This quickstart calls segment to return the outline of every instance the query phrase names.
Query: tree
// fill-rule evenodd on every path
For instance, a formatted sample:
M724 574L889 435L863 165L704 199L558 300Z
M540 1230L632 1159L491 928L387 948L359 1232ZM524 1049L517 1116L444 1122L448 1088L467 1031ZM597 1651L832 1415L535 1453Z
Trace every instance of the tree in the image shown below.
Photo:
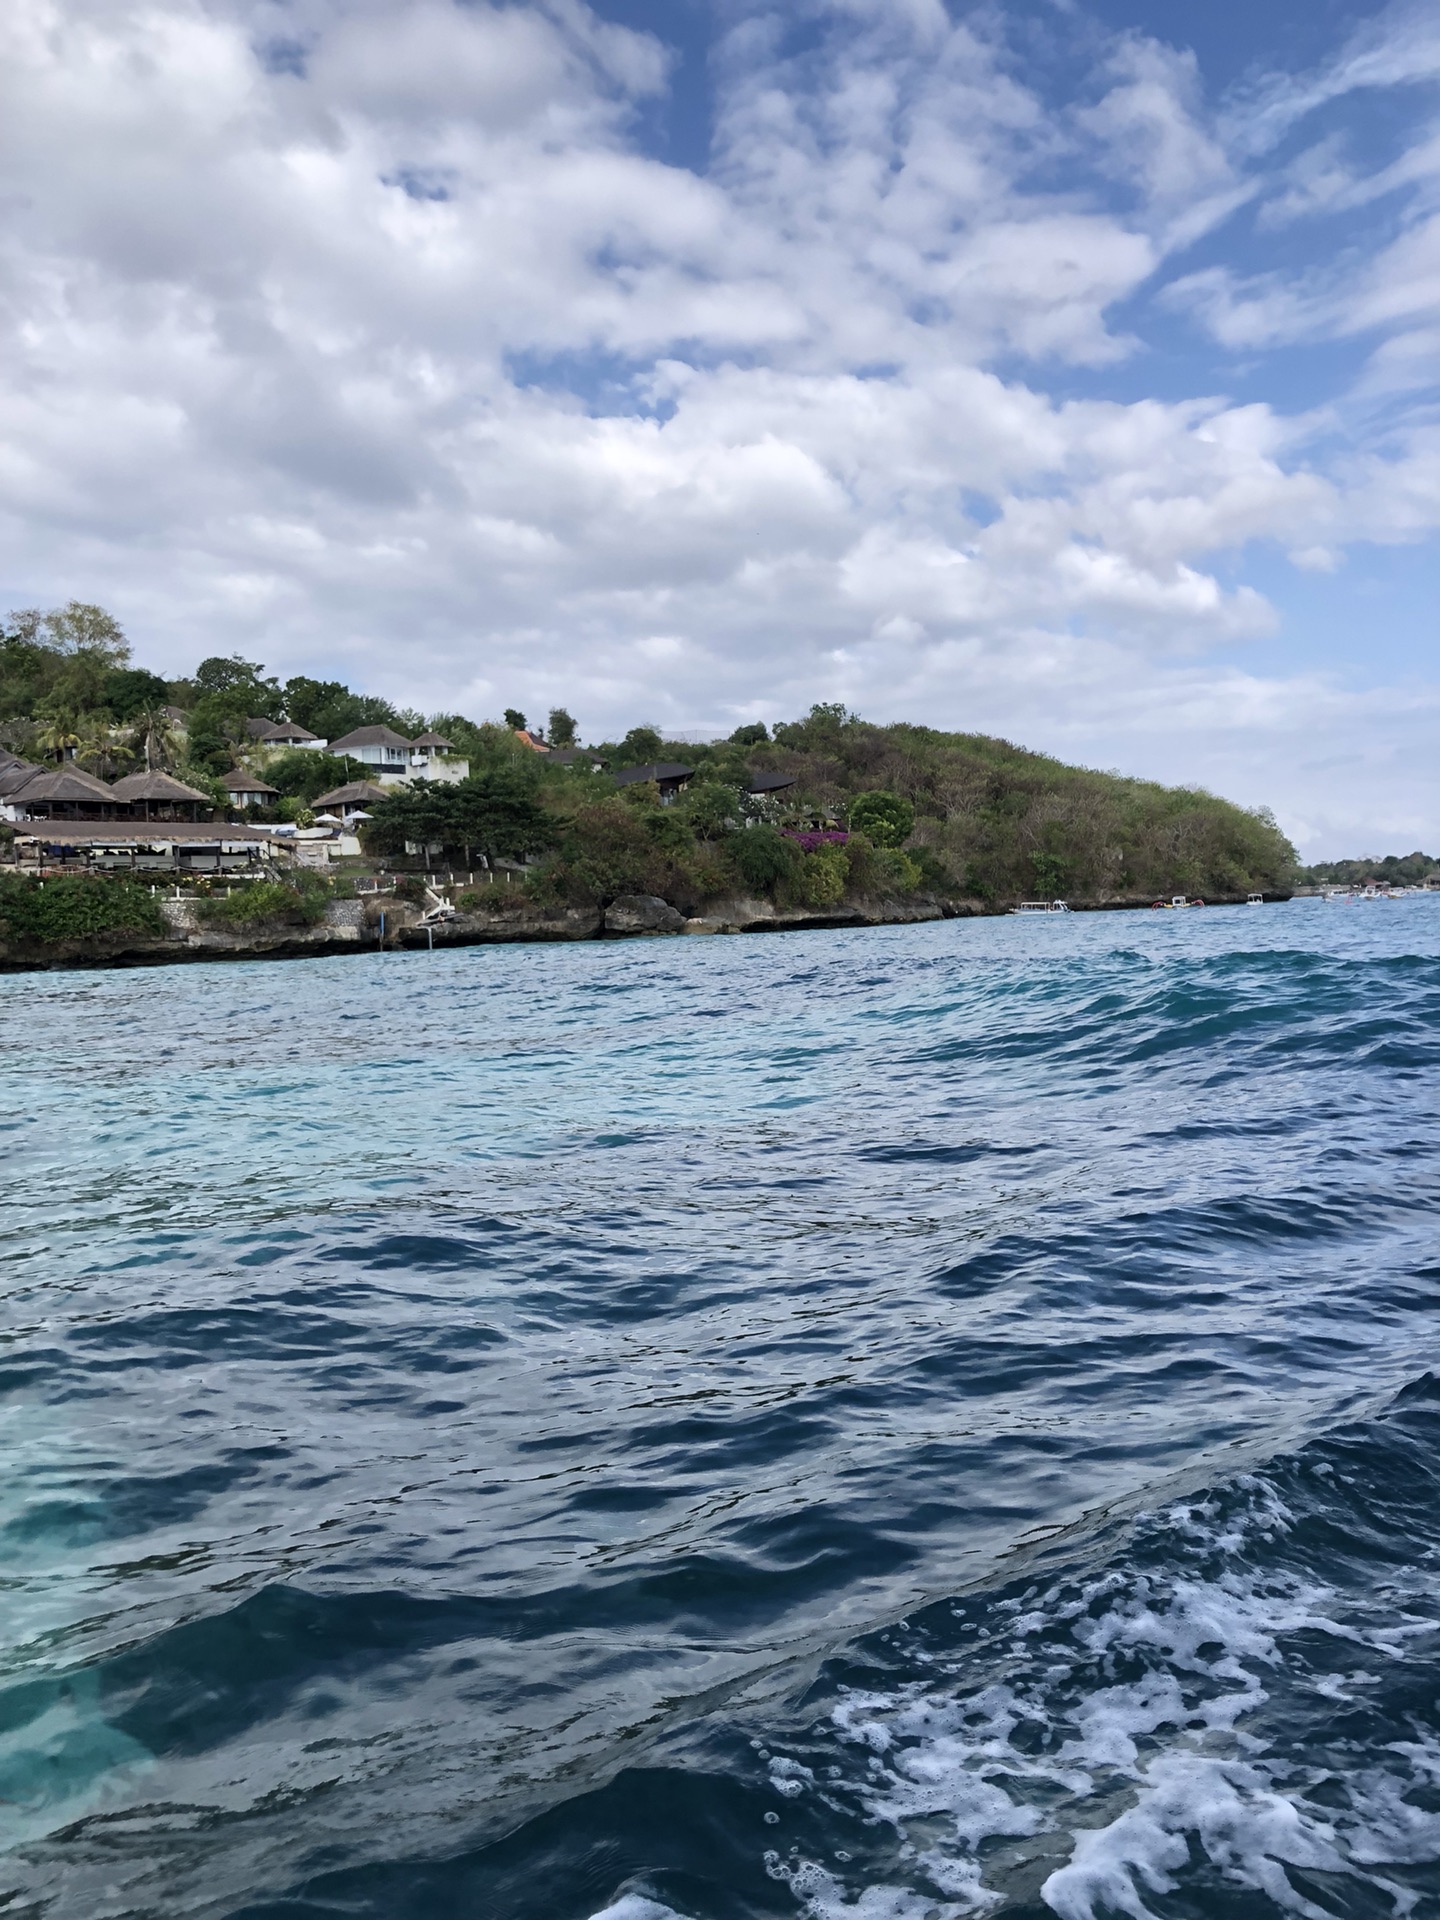
M63 607L46 611L34 608L12 612L10 618L14 634L27 643L44 647L65 656L88 654L107 667L124 667L130 659L130 646L118 621L101 607L72 600Z
M375 803L365 838L377 851L393 854L402 853L406 844L435 844L459 851L479 851L489 858L521 858L551 846L556 838L553 819L536 801L533 780L503 767L450 785L418 780Z
M391 703L377 696L358 695L338 681L322 681L303 675L288 679L283 689L285 716L326 740L338 739L356 728L367 725L396 725L399 716Z
M168 713L162 704L145 708L133 718L130 744L133 750L143 755L146 771L171 768L178 757L178 736Z
M348 782L373 777L373 770L358 760L309 748L292 748L265 762L265 777L281 795L306 802L314 801L323 793Z
M764 892L795 874L803 858L795 842L768 825L763 824L733 834L725 845L746 884L757 892Z
M533 781L522 771L499 768L470 778L451 787L457 838L450 843L483 850L487 857L519 858L547 849L556 839L554 819L537 803Z
M284 713L284 695L276 679L264 677L263 666L237 656L211 656L201 662L194 675L198 704L207 699L221 703L226 711L244 717L279 719Z
M62 763L68 754L79 747L81 740L74 716L61 712L52 715L46 719L37 736L37 744L47 755Z
M1052 852L1036 852L1031 855L1031 861L1035 871L1037 887L1043 898L1053 899L1060 896L1064 888L1070 862L1062 856Z
M658 762L664 745L662 737L657 729L648 725L640 725L630 730L621 742L619 748L619 763L621 767L641 766Z
M209 695L198 700L190 715L187 728L189 761L194 768L222 775L235 764L234 748L246 738L243 710L223 696Z
M154 711L167 704L169 697L168 683L161 677L144 669L125 667L110 670L104 681L102 703L107 712L118 722L131 721L141 714Z
M730 737L730 743L742 747L750 747L768 744L770 736L764 723L755 722L743 725L735 730Z
M88 714L76 724L79 736L76 747L76 761L87 771L105 780L111 779L118 770L121 759L128 759L129 755L114 739L108 714Z
M676 805L666 811L683 819L695 836L702 839L717 839L744 817L744 807L738 787L713 777L701 776L683 794Z
M872 790L858 795L849 804L848 815L850 829L863 833L877 846L899 848L915 829L915 809L911 802L892 792L884 790Z
M548 717L548 741L553 749L566 749L574 747L576 743L576 722L566 709L559 707L551 710Z
M505 725L513 732L521 732L527 729L526 715L519 710L507 708L504 712Z
M804 720L791 723L777 723L773 732L774 742L789 748L810 752L835 753L843 747L845 734L858 725L857 716L838 703L815 703Z

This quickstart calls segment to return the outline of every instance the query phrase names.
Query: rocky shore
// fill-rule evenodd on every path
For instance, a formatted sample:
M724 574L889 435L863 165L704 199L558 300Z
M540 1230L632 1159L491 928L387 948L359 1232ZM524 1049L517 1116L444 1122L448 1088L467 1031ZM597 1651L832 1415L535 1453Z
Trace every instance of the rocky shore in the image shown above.
M204 923L196 898L167 899L158 903L167 927L163 935L103 934L52 942L0 942L0 972L169 964L191 960L300 958L347 953L562 941L701 936L877 926L1004 914L1007 905L915 895L904 899L855 899L821 910L779 908L767 900L736 898L709 903L701 914L690 916L656 896L631 894L608 906L547 909L522 898L502 899L492 908L425 925L420 907L388 897L333 901L314 925L280 925L225 929ZM1150 908L1150 898L1116 897L1070 904L1075 912ZM1239 897L1206 902L1213 905L1240 904Z

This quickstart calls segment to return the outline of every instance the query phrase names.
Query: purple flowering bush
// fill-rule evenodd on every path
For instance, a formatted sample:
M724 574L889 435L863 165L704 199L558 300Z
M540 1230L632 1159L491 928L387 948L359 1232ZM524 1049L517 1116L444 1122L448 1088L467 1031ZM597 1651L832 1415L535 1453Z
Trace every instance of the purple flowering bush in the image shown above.
M786 838L794 842L805 853L814 853L824 845L845 846L849 839L849 834L842 830L801 830L781 829Z

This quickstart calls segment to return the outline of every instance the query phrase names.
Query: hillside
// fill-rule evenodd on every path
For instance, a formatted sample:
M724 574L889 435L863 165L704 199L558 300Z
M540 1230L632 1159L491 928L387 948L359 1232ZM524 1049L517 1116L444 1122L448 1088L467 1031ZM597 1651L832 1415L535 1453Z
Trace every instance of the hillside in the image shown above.
M36 759L72 758L106 780L154 760L223 802L222 776L241 763L261 770L280 795L273 812L294 821L318 794L365 769L312 750L267 755L247 733L246 717L288 718L329 738L354 725L384 721L411 737L427 725L442 730L470 760L471 778L455 787L416 788L377 805L369 831L376 855L403 859L406 845L425 844L469 867L475 855L525 861L530 892L551 902L594 903L628 892L654 893L690 907L738 891L821 910L847 897L926 893L991 906L1027 896L1098 901L1184 893L1215 898L1285 890L1295 881L1295 853L1266 812L1250 812L1208 793L1077 768L984 735L948 733L909 724L879 726L824 704L794 723L744 726L723 743L668 742L646 725L567 760L531 748L521 713L479 723L455 713L420 716L335 683L298 676L282 684L254 663L211 656L185 678L166 680L135 665L120 626L101 609L73 603L61 610L14 615L0 633L0 744ZM660 761L694 769L683 792L663 795L650 783L617 784L615 775ZM551 715L551 746L574 742L574 722L562 709ZM753 793L768 775L773 792Z
M1214 896L1283 890L1294 884L1295 852L1266 812L1251 812L1199 789L1175 788L1072 766L985 735L948 733L909 724L877 726L832 706L816 706L805 720L778 726L763 740L759 728L742 729L731 743L700 749L680 743L663 744L657 758L686 760L705 773L736 780L746 771L794 776L794 810L828 810L841 822L860 793L894 792L914 808L914 825L902 844L928 887L989 902L1025 897L1168 896L1175 892ZM653 745L653 737L632 737L604 751L616 767L650 757L636 749Z

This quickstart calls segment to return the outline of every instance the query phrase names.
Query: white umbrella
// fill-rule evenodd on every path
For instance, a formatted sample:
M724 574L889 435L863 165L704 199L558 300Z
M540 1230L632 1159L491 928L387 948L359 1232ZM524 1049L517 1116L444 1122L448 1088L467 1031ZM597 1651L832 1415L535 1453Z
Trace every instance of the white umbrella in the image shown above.
M348 818L351 822L358 820L369 820L374 816L363 810L357 810L349 815Z
M313 816L317 824L340 824L340 817L330 813L326 812Z

